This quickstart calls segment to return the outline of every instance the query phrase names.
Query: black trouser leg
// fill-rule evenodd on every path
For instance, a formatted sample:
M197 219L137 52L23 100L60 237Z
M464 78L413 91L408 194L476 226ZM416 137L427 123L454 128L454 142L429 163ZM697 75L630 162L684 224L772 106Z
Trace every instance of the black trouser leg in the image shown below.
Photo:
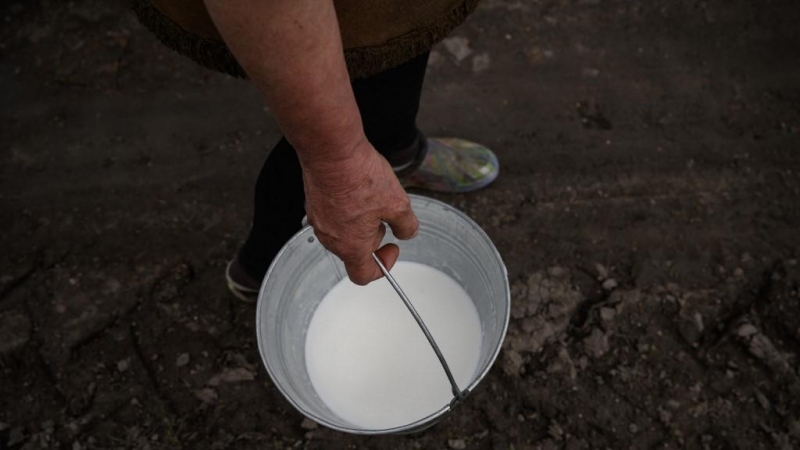
M250 233L238 256L242 268L257 281L262 279L274 257L287 240L301 228L301 222L305 212L305 200L301 168L296 152L286 139L282 138L269 155L258 177L255 192L255 213ZM353 81L353 89L367 139L396 168L414 160L417 153L419 132L415 122L418 111L428 52L402 65L367 78Z

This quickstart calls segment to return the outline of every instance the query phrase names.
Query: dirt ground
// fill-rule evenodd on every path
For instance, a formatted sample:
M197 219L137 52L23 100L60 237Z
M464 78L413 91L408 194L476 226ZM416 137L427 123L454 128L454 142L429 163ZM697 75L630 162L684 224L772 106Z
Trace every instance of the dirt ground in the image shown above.
M254 331L255 307L232 298L223 283L223 270L248 228L255 175L279 132L257 94L246 83L207 71L163 48L135 19L123 1L67 1L5 1L0 8L0 94L2 101L0 172L0 448L244 449L248 448L551 449L800 449L800 176L800 3L793 0L755 1L489 0L432 55L419 123L428 134L467 137L494 148L502 161L501 178L487 190L468 195L436 196L473 216L495 241L507 264L513 289L513 317L503 352L488 377L462 406L431 430L412 436L366 438L347 435L304 422L273 386L260 361Z

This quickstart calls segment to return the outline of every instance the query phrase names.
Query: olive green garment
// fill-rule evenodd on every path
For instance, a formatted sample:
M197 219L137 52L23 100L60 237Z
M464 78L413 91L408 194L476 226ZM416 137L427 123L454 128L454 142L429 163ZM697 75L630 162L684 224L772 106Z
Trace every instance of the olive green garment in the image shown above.
M334 0L341 32L347 65L351 78L362 78L401 64L426 51L445 37L475 9L478 0ZM205 7L203 0L131 0L140 21L146 26L166 45L206 67L240 77L246 76L222 40Z

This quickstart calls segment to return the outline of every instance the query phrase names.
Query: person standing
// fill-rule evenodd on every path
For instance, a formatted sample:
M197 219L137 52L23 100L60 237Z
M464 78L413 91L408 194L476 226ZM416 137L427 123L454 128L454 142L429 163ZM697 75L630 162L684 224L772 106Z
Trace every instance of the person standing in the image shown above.
M474 0L133 0L134 9L142 22L165 44L207 67L250 80L260 90L284 135L267 157L256 184L254 219L248 238L226 269L227 286L240 298L253 300L269 265L285 242L300 229L305 215L321 244L344 262L350 280L362 286L382 276L371 257L373 251L391 268L400 253L397 245L380 246L387 223L398 239L411 239L419 226L404 188L413 187L442 192L469 192L489 185L498 175L499 165L495 154L481 145L461 139L428 138L417 129L416 118L430 48L464 20L477 6Z

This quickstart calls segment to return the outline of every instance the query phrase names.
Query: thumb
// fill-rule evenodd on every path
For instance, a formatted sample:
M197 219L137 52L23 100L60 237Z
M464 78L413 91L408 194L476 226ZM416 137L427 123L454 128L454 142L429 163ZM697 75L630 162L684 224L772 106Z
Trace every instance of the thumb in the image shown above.
M380 269L372 258L371 253L361 258L352 260L344 261L346 271L350 280L357 285L364 286L377 279L382 276Z
M373 259L371 254L366 254L364 257L345 261L345 266L348 276L352 282L358 285L366 285L382 277L382 273L378 265ZM375 253L387 269L391 270L398 258L399 254L399 248L394 244L387 244L375 251Z
M394 244L386 244L375 252L376 255L381 261L387 270L391 271L399 256L400 251L398 246Z

